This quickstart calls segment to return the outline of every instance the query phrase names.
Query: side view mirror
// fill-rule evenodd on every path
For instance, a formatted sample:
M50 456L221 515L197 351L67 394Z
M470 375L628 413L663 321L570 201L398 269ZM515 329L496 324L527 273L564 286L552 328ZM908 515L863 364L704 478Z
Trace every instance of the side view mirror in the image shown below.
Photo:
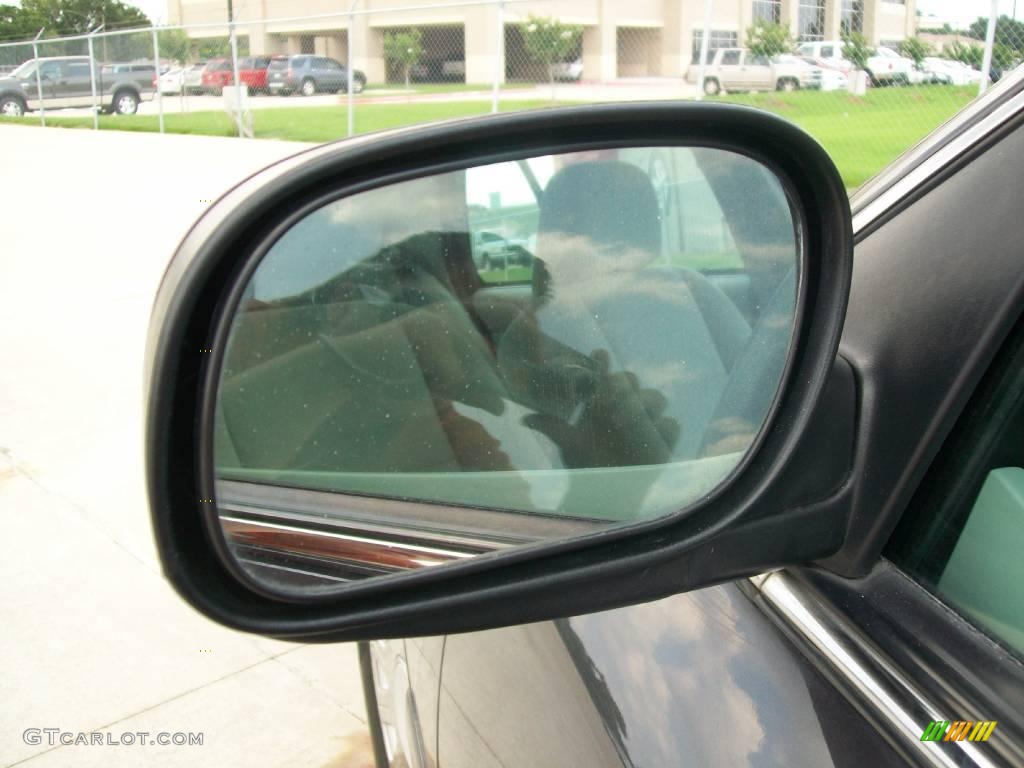
M852 252L850 212L844 186L824 150L798 128L766 113L732 106L658 103L552 109L390 132L320 147L276 164L239 185L206 212L178 248L153 306L147 357L147 479L153 522L165 574L188 602L218 621L243 630L302 640L365 639L473 630L610 608L833 554L842 544L853 431L852 378L836 354L849 288ZM494 231L529 255L486 271L476 250Z

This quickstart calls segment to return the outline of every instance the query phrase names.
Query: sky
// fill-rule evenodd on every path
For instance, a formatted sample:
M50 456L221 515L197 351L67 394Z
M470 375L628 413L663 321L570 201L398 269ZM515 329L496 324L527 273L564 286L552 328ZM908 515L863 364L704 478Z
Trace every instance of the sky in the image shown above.
M988 17L991 0L918 0L917 9L924 15L932 14L938 17L943 21L948 21L955 26L966 26L981 16ZM1015 5L1014 0L998 0L998 15L1013 16ZM1024 0L1018 0L1016 6L1017 18L1024 19Z

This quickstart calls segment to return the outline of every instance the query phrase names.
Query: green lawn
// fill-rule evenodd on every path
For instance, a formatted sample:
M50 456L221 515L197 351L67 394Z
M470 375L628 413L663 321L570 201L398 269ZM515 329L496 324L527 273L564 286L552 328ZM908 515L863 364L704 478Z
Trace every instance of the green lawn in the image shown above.
M843 92L817 93L813 92L738 94L722 97L722 101L744 104L772 111L798 124L819 141L833 158L848 188L859 186L970 102L977 94L977 87L935 86L870 89L864 97L856 97Z
M824 146L836 162L848 188L857 187L972 100L976 93L975 87L925 86L912 88L875 88L863 97L854 97L843 92L827 93L808 92L724 95L720 100L759 107L779 114L802 126ZM348 126L345 105L325 107L292 107L254 110L254 124L257 137L313 142L322 142L345 137ZM489 100L457 102L362 104L356 108L355 125L357 134L412 124L485 114L491 110ZM230 118L220 111L165 115L166 130L176 133L232 136L236 131ZM157 131L158 123L156 116L101 116L102 130ZM48 123L59 127L92 128L92 118L49 116ZM550 107L554 102L543 100L502 101L502 111ZM31 115L25 118L0 118L0 122L25 122L38 125L38 117ZM450 86L451 90L466 89L462 86Z

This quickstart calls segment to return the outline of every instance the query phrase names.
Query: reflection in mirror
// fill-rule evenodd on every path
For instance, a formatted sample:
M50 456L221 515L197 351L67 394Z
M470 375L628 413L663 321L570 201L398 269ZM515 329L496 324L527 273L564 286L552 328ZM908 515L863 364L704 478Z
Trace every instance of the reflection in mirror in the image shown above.
M250 573L271 587L312 589L460 559L506 547L575 536L608 526L663 516L692 505L727 480L764 426L781 382L793 331L801 252L800 226L781 183L768 169L748 157L711 148L641 147L536 157L412 180L331 202L305 217L280 237L253 272L233 319L222 361L214 430L217 509L234 554Z

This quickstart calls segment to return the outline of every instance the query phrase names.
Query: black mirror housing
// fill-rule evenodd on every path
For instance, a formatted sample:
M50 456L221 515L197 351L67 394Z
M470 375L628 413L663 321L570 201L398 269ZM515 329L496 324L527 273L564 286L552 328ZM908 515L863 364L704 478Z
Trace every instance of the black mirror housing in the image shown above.
M270 167L231 190L198 221L178 249L161 284L153 310L147 349L146 473L152 520L164 573L185 600L212 619L241 630L308 642L411 636L475 630L618 607L794 563L805 563L834 554L842 545L849 499L846 481L852 461L855 385L851 369L836 354L850 287L853 242L848 198L835 166L816 141L785 120L756 110L719 104L653 103L593 106L526 112L382 133L316 148ZM211 432L219 339L255 258L303 210L328 196L335 199L414 178L530 156L639 146L715 147L756 159L786 183L791 205L802 217L804 262L799 279L795 324L785 375L767 422L749 454L725 482L683 513L602 530L541 545L485 554L467 561L354 584L341 593L280 595L259 587L240 574L216 523Z

